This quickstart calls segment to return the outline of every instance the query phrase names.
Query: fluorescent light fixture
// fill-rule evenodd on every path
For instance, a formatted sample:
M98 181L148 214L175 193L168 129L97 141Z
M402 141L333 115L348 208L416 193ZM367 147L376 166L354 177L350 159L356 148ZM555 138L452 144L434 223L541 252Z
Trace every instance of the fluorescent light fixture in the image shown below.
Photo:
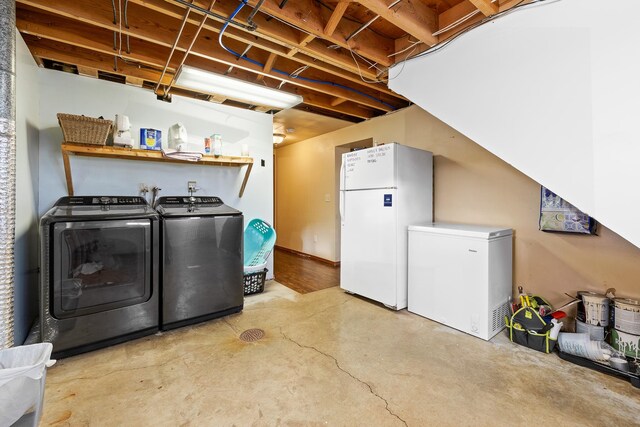
M273 136L273 143L277 145L278 144L282 143L286 137L286 135L281 133L274 133Z
M187 66L183 66L179 75L176 81L176 85L185 88L193 89L197 91L214 95L219 95L256 105L261 105L284 109L292 107L302 102L303 98L300 96L237 79Z

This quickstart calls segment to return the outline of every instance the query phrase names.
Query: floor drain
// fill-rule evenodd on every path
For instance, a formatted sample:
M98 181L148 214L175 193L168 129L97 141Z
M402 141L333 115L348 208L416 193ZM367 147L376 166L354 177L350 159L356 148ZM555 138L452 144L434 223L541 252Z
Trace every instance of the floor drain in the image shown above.
M245 342L254 342L259 340L264 337L265 333L262 329L253 328L255 329L249 329L242 332L239 339Z

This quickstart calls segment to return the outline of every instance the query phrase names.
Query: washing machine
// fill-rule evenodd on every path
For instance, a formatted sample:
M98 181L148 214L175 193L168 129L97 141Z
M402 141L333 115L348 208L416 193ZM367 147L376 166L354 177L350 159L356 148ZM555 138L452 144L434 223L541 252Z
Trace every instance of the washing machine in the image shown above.
M40 299L40 328L42 341L53 343L53 358L60 358L107 346L157 332L159 327L160 224L158 214L140 197L98 196L62 197L41 219L41 276Z
M241 311L243 307L244 297L243 252L243 217L242 212L226 205L219 197L172 196L159 198L155 206L161 217L162 229L162 255L161 328L165 330L199 322Z

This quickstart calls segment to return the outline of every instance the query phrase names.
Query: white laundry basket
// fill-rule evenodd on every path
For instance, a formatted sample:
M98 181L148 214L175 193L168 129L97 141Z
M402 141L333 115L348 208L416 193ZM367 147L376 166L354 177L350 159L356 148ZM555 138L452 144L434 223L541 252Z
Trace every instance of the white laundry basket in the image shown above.
M21 425L30 425L37 426L42 412L46 373L46 368L52 366L56 361L49 359L53 348L52 343L39 343L0 350L0 426Z

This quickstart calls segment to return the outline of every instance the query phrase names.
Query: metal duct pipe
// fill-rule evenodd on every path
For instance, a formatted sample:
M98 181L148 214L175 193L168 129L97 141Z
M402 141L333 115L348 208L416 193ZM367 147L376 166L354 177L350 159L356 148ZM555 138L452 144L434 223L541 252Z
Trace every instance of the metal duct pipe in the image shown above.
M14 252L15 230L15 175L16 163L15 116L15 64L16 60L15 47L16 28L15 5L15 0L0 0L0 350L13 346L14 336Z

